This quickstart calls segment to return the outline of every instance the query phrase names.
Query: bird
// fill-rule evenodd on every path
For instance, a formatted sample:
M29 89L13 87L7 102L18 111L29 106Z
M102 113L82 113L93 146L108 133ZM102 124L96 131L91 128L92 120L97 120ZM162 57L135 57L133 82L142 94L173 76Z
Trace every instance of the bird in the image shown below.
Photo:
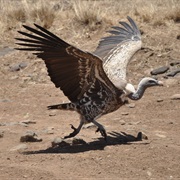
M122 21L119 22L122 27L116 26L112 27L113 30L109 31L110 35L101 39L96 50L92 53L82 50L68 43L43 27L34 23L34 28L26 25L22 25L27 31L18 31L23 38L20 37L16 38L18 47L14 49L25 51L32 51L37 57L43 60L47 68L48 74L55 87L63 91L64 95L68 98L70 102L47 106L49 110L53 109L68 110L76 111L80 116L80 123L76 129L71 123L72 132L68 135L64 137L64 139L73 137L78 134L85 123L93 123L97 128L96 132L99 132L106 141L107 139L107 133L105 127L96 120L104 115L115 111L128 102L128 99L137 100L142 97L146 88L153 86L162 86L162 82L150 77L143 78L140 82L136 91L133 85L127 82L126 77L126 72L127 66L135 53L141 48L141 35L139 30L133 19L128 16L127 18L129 23Z

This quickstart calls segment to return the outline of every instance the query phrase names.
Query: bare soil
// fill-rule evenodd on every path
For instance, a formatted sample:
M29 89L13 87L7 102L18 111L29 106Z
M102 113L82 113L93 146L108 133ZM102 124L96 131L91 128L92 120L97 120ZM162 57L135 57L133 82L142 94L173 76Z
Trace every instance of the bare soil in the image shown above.
M51 142L56 137L62 137L69 134L72 130L69 125L79 126L79 118L77 112L61 111L48 111L46 106L68 101L61 91L55 88L47 75L46 69L42 61L29 53L16 51L9 51L4 54L4 48L1 48L0 89L0 133L4 134L0 139L0 179L108 179L180 179L180 100L171 100L171 96L175 94L180 94L180 76L166 79L161 74L157 77L164 82L164 87L159 87L149 88L142 99L136 102L130 101L130 104L134 103L136 107L123 106L118 110L99 119L99 122L105 126L108 133L108 140L106 143L99 133L95 133L96 127L82 129L78 136L87 143L83 144L61 147L52 147ZM180 41L178 38L180 26L178 23L168 28L161 26L154 29L149 25L140 26L143 32L143 45L146 49L139 51L134 57L132 62L129 66L129 81L137 84L142 77L146 76L150 76L149 72L154 68L167 65L175 61L180 61L179 56ZM94 51L102 34L92 34L91 39L85 38L78 39L79 48L90 51ZM34 131L44 141L38 142L20 143L20 137L28 130ZM21 62L26 62L28 67L14 72L10 71L10 67ZM146 133L148 140L135 141L138 132ZM20 122L28 120L36 123L25 126ZM17 149L21 144L25 144L24 148Z

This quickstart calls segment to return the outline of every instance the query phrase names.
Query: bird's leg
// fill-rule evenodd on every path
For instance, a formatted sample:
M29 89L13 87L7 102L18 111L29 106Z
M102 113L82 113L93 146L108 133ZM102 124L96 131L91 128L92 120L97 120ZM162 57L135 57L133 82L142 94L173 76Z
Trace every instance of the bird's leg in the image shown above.
M79 128L75 128L71 123L71 127L74 131L67 136L64 137L64 139L70 138L76 136L80 131L84 123L81 119L79 126L77 127Z
M105 141L107 141L107 136L105 128L100 124L96 121L94 120L91 122L93 123L98 127L96 131L96 132L100 132L103 137L104 137Z

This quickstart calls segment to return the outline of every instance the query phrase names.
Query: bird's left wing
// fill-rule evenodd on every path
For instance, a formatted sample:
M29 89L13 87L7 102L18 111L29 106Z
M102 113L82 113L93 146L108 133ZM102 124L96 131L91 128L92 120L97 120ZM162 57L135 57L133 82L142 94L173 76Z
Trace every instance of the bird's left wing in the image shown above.
M50 77L52 82L54 83L56 87L61 89L65 95L69 98L70 101L74 102L78 100L92 83L97 79L103 83L106 86L113 89L115 88L111 82L107 77L102 67L102 61L96 56L87 52L82 51L79 49L67 43L52 33L40 26L36 24L34 24L38 30L24 25L24 28L28 30L30 33L19 31L18 32L27 38L15 38L23 43L18 42L17 44L23 47L16 48L15 49L27 51L36 51L34 54L38 57L44 60Z
M135 53L137 51L141 48L141 43L142 45L141 39L141 35L139 30L137 26L133 20L129 17L127 17L128 20L130 24L129 24L125 22L119 22L121 26L122 27L116 26L111 28L114 29L108 32L112 34L110 36L102 38L97 48L94 53L95 54L101 58L102 58L103 62L103 66L110 79L117 74L119 75L119 78L125 80L126 78L126 72L127 66L131 59L131 58Z

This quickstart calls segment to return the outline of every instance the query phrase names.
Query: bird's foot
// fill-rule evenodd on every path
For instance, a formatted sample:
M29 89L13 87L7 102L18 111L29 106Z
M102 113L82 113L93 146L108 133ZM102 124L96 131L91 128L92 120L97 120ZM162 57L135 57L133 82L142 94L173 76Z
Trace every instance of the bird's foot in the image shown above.
M71 129L75 130L67 136L64 137L64 139L70 138L75 136L79 133L79 129L74 127L71 123L70 126L71 124Z
M105 129L104 128L102 129L98 127L96 131L96 132L100 132L101 134L104 138L107 143L107 134Z

